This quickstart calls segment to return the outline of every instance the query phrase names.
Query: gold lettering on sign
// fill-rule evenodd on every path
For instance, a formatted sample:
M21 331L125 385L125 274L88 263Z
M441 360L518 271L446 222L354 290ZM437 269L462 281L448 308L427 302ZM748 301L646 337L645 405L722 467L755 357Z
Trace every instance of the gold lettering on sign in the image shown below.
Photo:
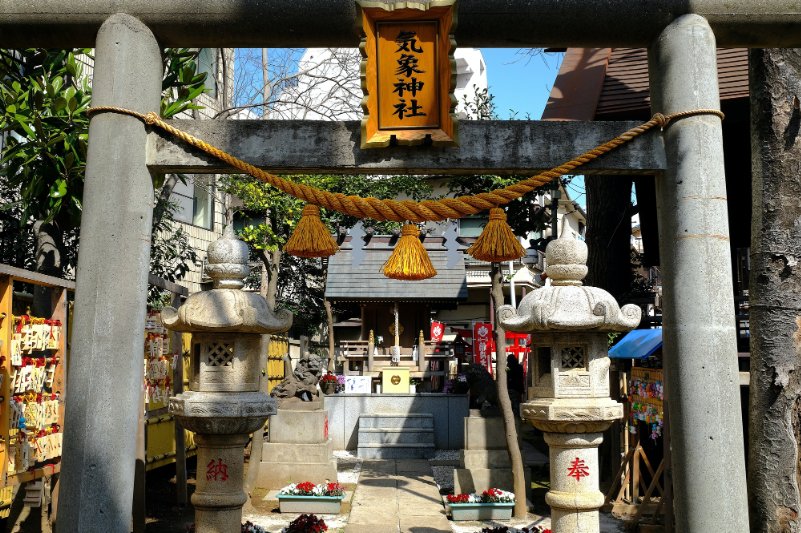
M434 20L420 22L386 22L377 24L377 35L379 129L405 128L437 128L439 124L439 96L437 60L438 23Z

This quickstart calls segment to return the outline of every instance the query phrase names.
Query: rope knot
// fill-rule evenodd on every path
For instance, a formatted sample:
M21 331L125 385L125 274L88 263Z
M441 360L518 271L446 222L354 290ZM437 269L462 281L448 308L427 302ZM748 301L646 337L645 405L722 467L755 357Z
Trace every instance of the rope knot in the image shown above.
M147 125L152 125L159 121L159 117L155 112L151 111L145 115L145 116L144 120Z
M653 117L652 119L663 129L668 123L670 119L661 113L656 113Z
M489 220L500 220L505 221L507 218L507 216L502 208L491 208L489 215Z
M315 216L319 217L320 213L318 206L313 204L307 204L302 211L302 216Z
M407 224L402 227L402 236L418 236L419 234L419 230L417 226L412 224Z

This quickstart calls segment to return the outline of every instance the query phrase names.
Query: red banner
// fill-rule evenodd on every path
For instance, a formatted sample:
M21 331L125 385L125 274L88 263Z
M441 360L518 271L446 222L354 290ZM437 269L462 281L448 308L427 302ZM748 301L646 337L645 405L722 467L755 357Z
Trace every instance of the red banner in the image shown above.
M433 321L431 325L431 340L437 342L443 341L442 340L444 332L444 325L439 322Z
M475 323L473 330L473 361L485 367L493 375L492 364L493 339L492 326L490 323Z
M509 332L505 332L505 336L507 340L507 345L506 350L507 354L514 354L519 364L523 367L524 379L524 383L527 384L528 360L528 354L530 353L530 349L529 345L531 341L531 335ZM514 339L514 343L510 345L508 340Z

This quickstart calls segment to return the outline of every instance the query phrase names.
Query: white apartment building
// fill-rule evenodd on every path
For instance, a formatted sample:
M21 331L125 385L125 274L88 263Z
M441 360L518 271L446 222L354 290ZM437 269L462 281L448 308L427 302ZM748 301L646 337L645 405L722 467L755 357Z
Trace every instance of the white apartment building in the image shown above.
M354 48L308 48L298 62L298 75L283 86L279 100L271 109L269 119L333 120L359 120L364 116L360 105L363 98L360 79L361 52ZM463 109L464 98L472 102L475 94L488 89L486 64L480 49L457 48L454 54L457 70L457 81L454 93L458 101L457 112L461 118L466 118Z

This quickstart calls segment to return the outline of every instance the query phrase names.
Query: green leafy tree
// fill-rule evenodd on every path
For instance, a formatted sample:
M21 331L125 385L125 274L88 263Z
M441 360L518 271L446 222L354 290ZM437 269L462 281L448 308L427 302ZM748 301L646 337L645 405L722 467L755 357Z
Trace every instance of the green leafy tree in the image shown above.
M281 250L299 221L305 203L249 176L233 175L222 178L221 190L240 198L244 204L239 210L245 219L265 221L246 225L240 233L241 238L250 244L255 258L267 266L268 298L293 311L297 327L306 326L306 334L313 334L325 315L324 291L325 275L323 262L318 259L305 259L283 254ZM424 180L409 176L399 176L376 178L364 176L320 175L299 175L288 177L293 181L317 187L331 192L381 198L394 198L401 194L418 200L430 197L431 188ZM343 215L335 211L321 209L321 221L334 233L340 227L351 228L357 221L355 217ZM401 224L387 221L381 222L365 220L365 225L372 225L380 233L386 233ZM254 275L248 281L251 286L261 287L261 278Z
M75 265L79 241L89 122L87 110L91 105L91 89L84 71L84 61L92 59L91 49L48 50L44 49L0 50L0 133L4 140L0 154L0 175L6 185L0 193L4 213L3 248L13 248L15 242L21 242L17 249L23 256L33 252L33 260L14 256L18 264L34 267L36 271L61 278ZM163 118L169 118L183 111L200 108L191 102L204 91L205 74L197 74L196 53L187 49L166 49L163 55L164 76L160 113ZM172 266L172 280L184 274L194 253L188 251L185 236L165 233L170 224L161 217L172 217L174 209L164 208L168 194L160 194L154 225L153 255L155 264L165 272ZM33 234L33 249L21 243L28 242L24 233ZM164 176L156 177L154 187L162 187ZM4 221L16 222L18 227L14 229Z

